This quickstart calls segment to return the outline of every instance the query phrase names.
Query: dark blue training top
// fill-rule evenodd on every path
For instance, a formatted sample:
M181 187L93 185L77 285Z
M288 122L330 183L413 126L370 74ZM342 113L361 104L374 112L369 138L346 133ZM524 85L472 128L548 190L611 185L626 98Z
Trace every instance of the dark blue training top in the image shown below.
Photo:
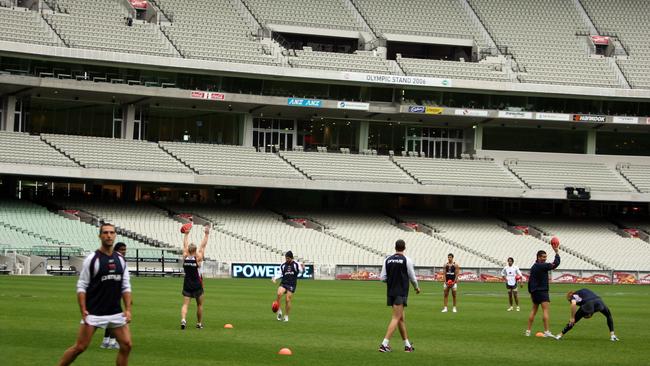
M560 263L560 256L556 253L553 263L545 263L535 262L531 268L528 283L528 289L529 293L545 291L549 290L548 276L548 272L558 267Z
M282 277L281 284L284 285L296 287L297 283L298 276L300 273L300 265L296 261L292 261L289 263L282 263L280 267Z
M581 306L586 303L593 300L600 300L600 297L590 290L588 289L580 289L573 294L572 299L573 300L575 300L577 305Z

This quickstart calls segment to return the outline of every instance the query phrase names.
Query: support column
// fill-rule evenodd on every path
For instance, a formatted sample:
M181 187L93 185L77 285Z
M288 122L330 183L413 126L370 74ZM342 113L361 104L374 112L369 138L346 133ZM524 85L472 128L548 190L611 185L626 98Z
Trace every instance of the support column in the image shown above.
M122 139L132 140L134 132L135 110L136 110L135 105L131 104L123 106L123 110L124 116L123 114L122 131Z
M474 151L478 151L483 149L482 145L483 133L483 126L481 125L476 125L474 129Z
M359 124L358 145L358 150L361 151L367 149L368 149L369 127L369 122L367 121L361 121Z
M14 131L15 125L15 110L17 98L14 96L7 96L3 101L2 109L3 109L2 121L0 121L0 130L5 131Z
M240 130L240 136L239 140L243 146L247 146L249 147L253 146L253 115L249 113L243 115L242 127Z
M597 140L596 135L596 131L594 130L589 130L587 136L587 141L585 154L596 154L596 142Z

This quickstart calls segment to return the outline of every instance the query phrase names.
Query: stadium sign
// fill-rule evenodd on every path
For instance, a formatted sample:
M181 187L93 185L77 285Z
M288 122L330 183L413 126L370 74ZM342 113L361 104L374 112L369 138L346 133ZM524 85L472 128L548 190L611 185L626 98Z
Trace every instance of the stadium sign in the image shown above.
M411 113L425 113L426 106L409 106L408 108L408 112Z
M408 108L408 112L411 113L421 113L433 115L439 115L443 113L444 109L444 108L435 107L429 106L409 106Z
M570 121L571 119L571 115L569 114L553 113L536 113L535 118L535 119L540 120L561 121Z
M280 273L280 265L274 264L253 264L231 263L231 278L272 278L276 276L276 273ZM313 279L314 269L314 265L305 265L305 271L299 275L299 278L304 279Z
M448 79L425 77L418 77L398 75L375 74L371 74L351 72L346 72L342 74L345 80L365 82L387 84L409 85L414 86L452 87L452 81Z
M223 93L212 92L196 91L192 91L190 95L191 99L196 99L217 100L221 100L221 101L225 100L225 94Z
M534 117L533 116L532 112L510 111L499 111L498 113L498 117L502 118L521 119L531 119Z
M297 98L288 98L287 104L288 106L303 107L321 108L324 101L320 100L311 99Z
M577 115L573 115L573 121L580 122L598 122L602 123L606 121L606 116L592 115L579 115L575 114Z
M639 118L637 117L632 117L618 116L614 116L612 120L613 123L628 124L638 124L639 122Z
M486 110L463 109L456 109L454 112L455 115L463 116L482 117L487 117L488 115L488 111Z
M338 103L337 101L337 108L340 109L360 110L364 111L368 111L371 104L367 103L357 102L339 101Z

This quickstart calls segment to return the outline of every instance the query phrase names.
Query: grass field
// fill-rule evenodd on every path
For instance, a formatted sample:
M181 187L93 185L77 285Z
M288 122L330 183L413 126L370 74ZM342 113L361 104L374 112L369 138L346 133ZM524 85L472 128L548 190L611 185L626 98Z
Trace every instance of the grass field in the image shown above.
M277 322L270 308L276 289L269 280L206 280L205 330L194 329L194 306L188 319L191 327L182 332L179 327L181 279L134 278L132 334L134 342L130 365L259 365L263 364L314 365L379 365L386 361L414 365L646 365L650 364L650 318L648 314L650 286L591 286L611 308L620 342L610 342L605 320L600 313L589 320L583 320L562 341L523 336L530 304L528 297L522 300L522 312L506 312L507 298L503 284L479 284L461 283L459 291L459 313L440 313L442 292L440 283L423 283L421 295L410 294L406 323L416 351L411 354L402 352L403 345L397 332L391 343L397 352L386 354L376 352L390 317L390 309L385 306L385 286L379 282L299 281L290 323ZM75 278L0 277L0 365L55 365L65 349L73 343L78 329L79 314L75 296ZM569 307L561 294L578 286L552 285L551 331L559 332L569 318ZM97 333L90 348L77 359L76 365L114 365L115 350L99 350L101 335ZM281 356L276 354L281 347L291 347L294 356ZM542 330L541 316L532 331ZM223 329L224 323L232 323L235 329Z

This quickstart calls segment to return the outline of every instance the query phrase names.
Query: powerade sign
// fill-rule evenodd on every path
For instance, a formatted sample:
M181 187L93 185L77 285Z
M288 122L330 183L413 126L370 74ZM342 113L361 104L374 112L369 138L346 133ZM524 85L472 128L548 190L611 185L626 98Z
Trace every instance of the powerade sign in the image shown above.
M276 274L280 272L280 265L274 264L247 264L233 263L231 266L231 274L232 278L273 278ZM314 267L313 265L305 265L305 271L298 277L302 279L313 279Z
M322 100L309 99L299 98L288 98L288 106L300 107L304 107L321 108L322 106Z
M410 113L425 113L426 108L424 107L426 106L409 106L408 111Z

